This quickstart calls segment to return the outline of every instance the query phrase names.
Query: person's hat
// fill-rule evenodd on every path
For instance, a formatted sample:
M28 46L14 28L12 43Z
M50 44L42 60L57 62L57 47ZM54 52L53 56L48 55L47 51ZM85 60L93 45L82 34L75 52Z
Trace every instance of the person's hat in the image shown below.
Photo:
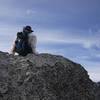
M24 30L28 30L30 32L34 32L31 27L32 26L26 26L22 29Z

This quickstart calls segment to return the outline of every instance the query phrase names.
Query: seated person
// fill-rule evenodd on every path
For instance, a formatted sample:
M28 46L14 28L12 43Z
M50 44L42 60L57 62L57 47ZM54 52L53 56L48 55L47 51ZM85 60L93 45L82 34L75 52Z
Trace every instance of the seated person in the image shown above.
M13 41L12 46L10 52L10 54L16 55L14 54L17 53L20 55L25 56L29 53L32 53L36 55L40 55L38 54L40 53L36 52L36 44L37 40L36 35L32 34L32 32L34 32L31 28L30 26L26 26L24 27L22 32L18 32L16 37Z

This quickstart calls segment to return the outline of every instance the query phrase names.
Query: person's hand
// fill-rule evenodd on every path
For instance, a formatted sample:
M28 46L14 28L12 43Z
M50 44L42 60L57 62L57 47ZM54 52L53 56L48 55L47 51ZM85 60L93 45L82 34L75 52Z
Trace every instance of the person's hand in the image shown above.
M13 55L14 57L15 53L11 53L10 51L9 55Z

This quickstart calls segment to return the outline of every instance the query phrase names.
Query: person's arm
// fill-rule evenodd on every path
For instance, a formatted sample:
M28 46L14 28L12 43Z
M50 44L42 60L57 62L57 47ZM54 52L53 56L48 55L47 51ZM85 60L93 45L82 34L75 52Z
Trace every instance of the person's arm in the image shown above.
M32 52L37 55L38 54L39 54L36 50L37 37L35 35L31 37L32 39L31 40L31 44Z
M9 53L14 55L15 53L14 49L15 51L15 42L17 39L17 35L13 41L10 51L11 52Z

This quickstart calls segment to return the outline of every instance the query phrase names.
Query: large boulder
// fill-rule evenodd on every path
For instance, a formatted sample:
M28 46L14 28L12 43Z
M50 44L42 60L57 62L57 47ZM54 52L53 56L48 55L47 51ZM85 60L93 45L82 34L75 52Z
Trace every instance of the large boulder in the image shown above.
M33 54L28 54L28 55L24 57L16 55L17 56L9 55L8 53L0 52L0 100L95 100L95 94L94 96L95 89L94 82L90 79L88 74L86 70L79 64L71 61L64 57L59 55L55 55L46 53L42 53L38 56L37 56Z

